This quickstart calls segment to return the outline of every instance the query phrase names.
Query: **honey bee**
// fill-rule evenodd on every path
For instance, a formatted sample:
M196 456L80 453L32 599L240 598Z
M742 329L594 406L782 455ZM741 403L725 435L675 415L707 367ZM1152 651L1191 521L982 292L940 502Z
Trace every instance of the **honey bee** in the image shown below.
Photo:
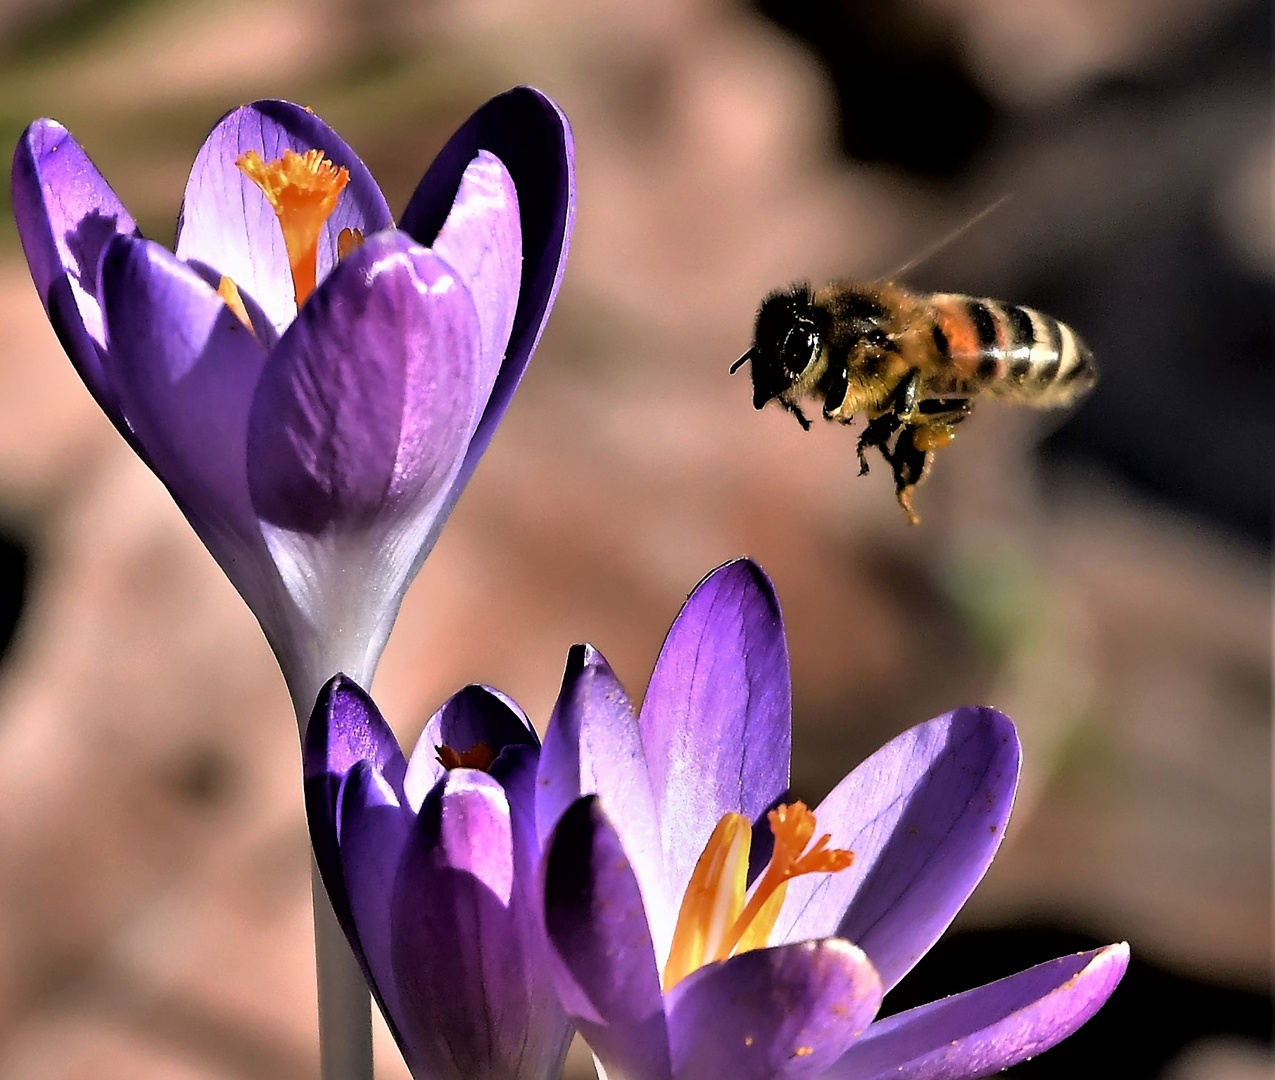
M971 415L976 398L992 399L1042 408L1069 406L1093 386L1098 372L1091 352L1069 326L1033 309L965 295L913 293L894 284L833 283L816 290L799 283L766 296L757 315L753 345L730 369L732 373L749 361L756 409L775 399L808 430L811 425L800 406L803 398L821 403L823 418L847 425L860 412L868 419L857 445L861 476L868 472L867 452L874 447L893 470L897 498L912 525L920 521L912 507L913 491L929 472L935 452L953 439L956 427Z

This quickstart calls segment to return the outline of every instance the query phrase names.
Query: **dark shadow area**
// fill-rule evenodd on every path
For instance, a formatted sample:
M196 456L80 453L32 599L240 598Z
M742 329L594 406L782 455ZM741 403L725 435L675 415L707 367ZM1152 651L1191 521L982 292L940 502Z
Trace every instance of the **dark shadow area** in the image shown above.
M114 215L105 213L99 209L94 209L83 216L64 236L67 248L76 263L78 283L91 297L98 294L98 271L104 249L115 236L123 231L119 226L119 219ZM138 235L136 229L125 235Z
M1275 458L1275 377L1275 284L1243 265L1224 233L1220 210L1231 160L1210 160L1200 143L1196 162L1189 152L1192 141L1246 132L1243 112L1227 113L1250 87L1255 100L1267 99L1272 60L1272 24L1267 5L1252 3L1189 51L1138 80L1109 81L1096 87L1070 111L1077 121L1102 109L1145 118L1149 130L1174 117L1188 153L1178 157L1176 146L1147 146L1157 166L1169 174L1157 195L1069 262L1033 284L1033 300L1064 312L1084 329L1094 352L1107 358L1100 387L1041 448L1046 466L1068 459L1094 463L1146 494L1268 546L1272 540L1271 465Z
M1271 1045L1272 1005L1270 997L1247 990L1209 983L1166 971L1140 958L1135 942L1128 972L1107 1005L1078 1032L1049 1051L1002 1074L1015 1080L1073 1080L1079 1076L1096 1080L1153 1080L1189 1044L1207 1036L1237 1036ZM1056 957L1110 944L1081 933L1042 924L953 933L941 940L886 998L881 1015L889 1015L999 979Z
M1275 387L1270 362L1275 353L1275 287L1249 274L1236 263L1209 222L1208 192L1164 215L1146 214L1111 237L1108 246L1088 253L1032 289L1032 299L1046 310L1065 310L1076 325L1082 325L1095 354L1106 358L1099 387L1041 447L1047 466L1069 459L1096 464L1134 488L1195 516L1215 521L1266 546L1271 542L1271 468L1275 458Z
M0 531L0 662L7 656L21 619L27 595L30 558L28 549L22 541L9 532Z
M996 119L995 105L969 76L950 32L918 6L894 0L797 0L756 0L759 13L813 48L836 90L842 151L851 159L893 165L926 177L951 177L962 171L985 147Z

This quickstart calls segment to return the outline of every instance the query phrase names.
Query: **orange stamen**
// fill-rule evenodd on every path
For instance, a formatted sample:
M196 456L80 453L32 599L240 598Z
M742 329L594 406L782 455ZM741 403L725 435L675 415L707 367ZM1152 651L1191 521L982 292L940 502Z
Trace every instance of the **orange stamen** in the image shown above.
M226 276L221 276L217 290L217 294L250 332L255 332L240 292L234 281Z
M848 868L853 862L853 852L842 849L829 849L830 834L824 834L806 851L817 824L816 817L801 801L788 805L782 805L769 813L768 818L774 838L774 847L770 861L758 882L749 901L723 944L725 950L720 958L731 955L753 921L761 916L773 894L790 880L808 873L834 873Z
M236 159L236 165L263 193L278 217L292 272L298 308L313 291L316 285L319 235L349 180L349 169L336 166L317 149L300 154L291 149L285 149L282 158L266 163L257 151L249 151Z
M751 841L751 824L743 814L729 813L720 820L697 863L684 895L663 975L663 984L666 991L713 958L723 937L738 917L742 908L747 884L748 855Z
M666 992L700 966L767 945L782 906L788 880L808 873L837 873L853 864L853 852L829 848L830 834L826 834L810 845L817 824L815 815L801 802L782 805L768 815L774 841L772 857L745 904L747 868L752 826L742 814L727 814L721 819L698 861L684 895L663 975L663 987Z
M488 771L495 758L495 754L491 747L484 742L479 742L469 749L459 752L447 745L436 746L437 761L448 771L458 768L470 768L485 772Z

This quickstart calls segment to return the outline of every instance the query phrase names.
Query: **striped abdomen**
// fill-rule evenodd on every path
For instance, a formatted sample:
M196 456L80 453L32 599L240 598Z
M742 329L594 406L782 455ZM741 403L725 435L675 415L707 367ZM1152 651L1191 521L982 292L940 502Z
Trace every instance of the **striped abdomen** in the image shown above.
M926 396L971 396L982 394L1012 398L1025 404L1049 407L1067 405L1092 387L1098 372L1091 352L1070 327L1039 311L993 300L954 294L934 294L928 298L934 320L932 331L937 363L922 385Z

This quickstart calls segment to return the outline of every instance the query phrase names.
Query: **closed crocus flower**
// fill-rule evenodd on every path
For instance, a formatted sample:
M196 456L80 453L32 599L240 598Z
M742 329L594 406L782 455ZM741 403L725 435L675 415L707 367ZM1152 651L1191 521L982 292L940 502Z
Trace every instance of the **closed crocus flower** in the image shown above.
M672 626L637 716L604 660L589 648L574 651L544 747L536 817L545 845L542 898L558 994L611 1080L962 1080L989 1075L1050 1047L1090 1018L1112 992L1128 962L1124 944L1059 959L986 986L874 1022L881 999L937 940L981 878L1003 836L1018 777L1020 750L1013 723L992 709L960 709L904 732L848 775L813 812L788 800L791 685L781 615L771 585L756 565L744 560L719 568L697 587Z
M375 181L348 145L308 110L282 101L261 101L232 111L213 129L196 158L186 189L174 253L140 236L133 218L68 131L51 119L34 122L20 139L11 174L15 215L33 278L50 320L87 387L126 440L153 469L258 617L287 677L300 717L308 714L320 685L340 669L368 684L402 598L499 422L540 335L563 271L574 208L572 143L566 120L551 100L521 87L488 102L453 136L420 182L397 226Z
M534 731L511 701L488 689L472 685L451 698L427 724L409 761L372 701L354 682L339 676L323 688L304 738L307 812L316 859L334 909L415 1080L551 1080L559 1075L570 1034L569 1024L553 990L534 892L540 849L533 815L541 747Z

